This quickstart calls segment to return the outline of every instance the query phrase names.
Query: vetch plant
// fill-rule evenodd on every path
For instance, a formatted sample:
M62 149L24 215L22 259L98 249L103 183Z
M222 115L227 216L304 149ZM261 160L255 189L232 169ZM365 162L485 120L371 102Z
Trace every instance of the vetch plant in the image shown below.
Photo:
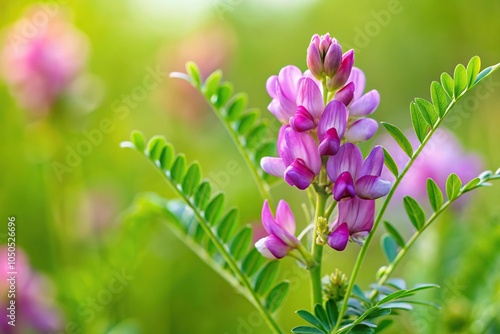
M410 116L417 143L413 143L397 126L384 122L380 123L408 157L406 164L400 166L385 148L376 144L365 157L357 145L374 137L379 125L371 116L379 105L380 97L376 90L365 91L366 78L362 70L354 67L354 50L343 51L338 41L328 35L314 35L307 50L307 68L305 72L290 64L268 79L266 86L271 99L268 109L282 124L277 138L271 138L267 121L254 109L247 109L247 95L240 93L234 94L232 84L222 81L222 73L218 70L203 80L196 65L192 62L186 65L187 73L171 73L172 77L185 79L201 92L223 124L246 162L264 201L261 217L267 235L251 246L252 231L249 226L240 227L237 208L225 209L225 196L223 192L212 193L212 184L203 179L199 162L189 162L183 153L176 154L172 145L163 136L155 136L148 141L136 130L122 146L132 148L143 154L164 177L179 199L165 199L156 194L144 194L137 199L140 209L163 216L173 231L207 263L249 300L261 315L272 333L283 333L289 330L280 328L274 317L289 289L288 281L277 282L280 259L287 256L294 258L303 269L309 271L311 284L311 308L296 311L309 325L292 328L293 333L378 333L392 324L392 318L402 310L412 310L414 304L440 307L412 297L422 290L438 287L432 283L408 287L404 278L392 278L393 272L420 236L454 202L467 193L500 178L500 169L496 172L486 171L465 184L453 173L448 176L444 193L432 178L424 180L432 213L428 216L414 197L405 196L403 206L412 224L413 235L406 240L400 232L401 227L384 219L388 206L401 182L445 119L459 100L500 66L491 66L481 71L479 57L473 57L466 66L459 64L452 76L444 72L439 81L431 83L430 100L416 98L410 105ZM380 225L385 228L381 243L388 262L374 274L376 281L365 290L356 284L363 261ZM310 199L311 221L303 222L296 219L297 208L292 207L282 198L276 205L271 195L271 187L282 179L299 192L304 190ZM352 271L348 276L335 269L322 267L323 252L343 251L351 241L355 243L352 247L361 247ZM390 180L384 178L382 172L384 165L395 176ZM374 203L381 200L378 212ZM298 226L305 227L301 233L296 230Z

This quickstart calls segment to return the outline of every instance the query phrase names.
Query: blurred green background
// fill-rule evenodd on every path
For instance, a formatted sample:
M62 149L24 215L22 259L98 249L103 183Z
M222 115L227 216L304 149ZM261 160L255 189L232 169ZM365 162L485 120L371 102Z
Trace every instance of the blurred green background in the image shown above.
M284 65L294 64L305 70L305 52L312 34L329 32L344 46L356 49L356 65L367 73L367 88L379 90L382 102L373 117L405 127L410 126L408 106L413 97L429 98L429 85L444 71L452 72L455 64L467 62L473 55L480 55L484 67L500 62L500 2L495 0L471 1L391 0L352 1L180 0L75 1L50 2L65 11L90 42L88 69L94 80L82 100L61 100L50 120L33 119L11 96L8 86L0 80L1 183L0 202L3 221L14 214L18 223L17 244L28 254L32 267L55 283L55 301L61 312L64 325L72 324L74 333L263 333L269 332L244 298L238 295L164 226L144 219L131 230L129 209L137 193L151 190L167 197L173 195L157 173L137 154L119 148L120 141L127 139L131 130L140 129L148 137L161 133L191 160L199 160L206 174L227 191L230 205L240 205L242 222L258 223L262 202L243 161L214 115L188 84L164 76L166 72L183 70L184 61L196 60L206 75L220 66L237 91L248 92L251 106L259 107L268 118L267 105L270 101L264 83ZM424 238L398 271L413 283L424 280L450 286L427 297L443 305L442 312L418 308L414 314L402 316L388 333L467 333L475 315L497 310L500 302L500 269L499 185L476 192L466 210L448 216ZM446 123L466 148L480 154L486 170L500 167L498 140L500 75L496 74L482 92L462 101L457 108L461 116ZM293 312L309 304L307 276L288 258L282 275L292 281L293 290L279 316L279 322L287 329L302 322ZM100 128L103 119L109 119L112 127L77 165L58 177L52 162L64 163L68 153L86 139L84 133ZM150 71L160 69L159 86L148 91L146 97L125 114L116 113L117 105L139 85ZM349 274L359 247L351 244L344 253L331 253L324 268L326 274L337 267ZM0 26L7 28L20 18L31 1L4 1L0 6ZM358 281L365 287L374 280L374 271L386 261L375 243ZM301 192L281 184L272 192L293 204L299 226L303 226L300 204L306 200ZM107 287L117 272L125 271L131 279L105 303L89 306ZM220 174L234 160L240 171L226 182ZM0 231L5 243L6 224Z

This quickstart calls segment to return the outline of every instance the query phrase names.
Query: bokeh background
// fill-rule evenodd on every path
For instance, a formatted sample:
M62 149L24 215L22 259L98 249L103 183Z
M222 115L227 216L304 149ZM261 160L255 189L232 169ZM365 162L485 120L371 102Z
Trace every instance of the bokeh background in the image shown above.
M8 216L16 216L18 252L26 254L26 272L40 280L26 298L39 309L42 320L19 326L16 333L263 333L269 332L244 298L238 295L161 223L132 214L135 195L149 190L168 197L173 195L156 171L139 155L118 146L136 128L148 136L162 134L191 160L199 160L206 174L227 192L230 204L240 206L242 223L258 224L262 201L247 169L222 127L195 90L185 83L168 78L167 72L183 70L185 61L196 60L205 76L217 68L222 68L226 79L233 82L236 90L248 92L251 106L260 108L266 118L269 100L264 83L284 65L294 64L305 70L305 51L312 34L330 32L344 47L356 50L356 65L367 73L367 89L378 89L382 101L374 116L378 120L391 122L405 128L410 126L408 106L413 97L429 98L429 85L444 71L452 72L455 65L479 54L485 67L500 62L500 2L495 0L469 1L394 0L340 1L191 0L51 1L33 7L34 1L3 1L0 6L3 52L14 43L29 41L32 29L64 20L80 33L75 53L70 53L60 62L82 62L77 73L50 107L28 106L15 86L4 73L20 71L20 65L5 65L0 83L0 163L1 243L6 242ZM497 333L500 329L500 226L499 187L477 191L429 230L398 271L412 283L425 281L441 283L442 289L427 294L428 300L443 305L442 311L420 307L398 319L389 333ZM496 75L461 101L446 126L458 139L463 151L478 156L484 170L499 168L500 74ZM283 276L293 281L293 290L278 318L287 330L303 322L292 312L309 304L307 276L286 258ZM351 243L346 252L329 254L324 270L326 274L338 268L349 274L359 247ZM386 262L375 242L358 279L363 287L374 281L375 270ZM305 226L299 205L306 200L301 192L280 184L272 192L292 203L300 226ZM395 225L408 226L398 201L389 215ZM449 150L463 152L442 142L434 150L438 156ZM362 147L366 150L380 139L374 139ZM225 177L235 163L237 172ZM64 42L56 32L54 40ZM7 301L2 291L0 303ZM38 329L56 326L58 330Z

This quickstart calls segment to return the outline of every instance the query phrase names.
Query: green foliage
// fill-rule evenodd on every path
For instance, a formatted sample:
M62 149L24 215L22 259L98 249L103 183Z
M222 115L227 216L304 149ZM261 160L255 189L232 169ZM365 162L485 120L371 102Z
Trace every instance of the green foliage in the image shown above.
M382 237L381 242L384 253L389 261L390 262L394 261L397 255L397 249L398 245L397 243L391 235L387 234Z
M186 80L201 92L223 124L247 163L263 198L270 198L269 190L269 184L278 179L263 172L260 166L260 160L263 155L276 155L275 139L276 134L271 135L269 132L269 125L267 120L261 119L258 109L247 109L248 97L243 93L238 93L233 96L233 88L231 84L227 82L221 82L223 73L219 70L211 73L203 83L197 66L193 63L188 63L186 66L187 75L182 73L173 73L171 76Z
M251 244L252 238L252 229L248 226L239 227L237 208L225 209L225 195L221 193L212 195L210 183L206 180L202 180L201 168L197 162L192 162L187 168L187 160L183 153L175 155L173 147L162 137L154 136L146 146L141 132L133 131L130 141L122 143L122 147L132 148L145 155L165 178L169 184L183 202L176 200L166 200L157 195L150 194L139 199L143 206L162 215L180 238L197 254L241 293L266 316L275 311L284 301L288 292L288 282L280 282L269 292L277 278L279 262L266 260Z
M384 154L384 160L385 164L391 173L393 173L394 176L397 177L399 173L397 164L389 153L385 148L383 148Z
M441 191L437 185L432 179L428 179L426 184L427 190L428 195L430 203L434 211L437 211L442 206L443 202L443 196Z
M453 173L454 174L450 174L447 180L446 185L446 192L449 200L452 200L456 198L460 194L462 183L460 179L457 175Z
M397 244L398 246L403 247L405 246L405 242L403 238L399 232L392 224L387 221L384 221L384 225L387 231Z
M401 130L396 126L385 122L381 122L381 123L389 133L396 141L402 149L409 157L413 157L413 149L411 144L407 137L404 134L402 130Z
M274 312L278 310L278 309L283 303L288 293L290 284L288 281L284 281L280 283L279 283L271 290L266 299L266 305L267 309L271 312Z
M480 61L479 57L475 56L468 63L467 68L461 64L457 65L455 69L453 78L447 73L442 73L441 78L441 83L433 81L430 88L430 92L432 103L427 100L421 98L417 98L410 103L410 113L412 125L415 133L422 147L438 127L442 121L448 114L459 99L477 84L495 71L500 65L498 64L487 68L480 72ZM414 157L413 149L408 139L400 129L393 125L388 123L382 122L382 124L403 150L410 158ZM389 169L394 173L393 167L386 157L386 163Z
M404 197L404 207L409 217L412 224L415 228L415 229L419 230L424 226L425 220L425 214L422 208L418 203L416 200L409 196L405 196L407 197Z
M314 314L311 313L305 310L300 310L296 312L299 316L305 320L313 326L299 326L292 329L292 333L318 333L327 334L331 333L337 322L338 310L336 302L332 300L328 300L324 305L316 304L314 308Z

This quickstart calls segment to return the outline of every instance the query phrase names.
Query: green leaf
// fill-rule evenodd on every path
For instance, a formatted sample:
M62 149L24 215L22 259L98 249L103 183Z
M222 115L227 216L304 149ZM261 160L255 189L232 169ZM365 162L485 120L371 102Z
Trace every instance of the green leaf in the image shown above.
M411 144L408 139L400 129L396 126L385 122L381 122L381 123L392 137L393 137L405 153L410 157L412 157L413 153L413 149Z
M443 202L443 196L441 191L437 185L433 180L429 178L426 185L428 197L431 205L434 211L437 211L442 206Z
M130 137L131 141L134 145L137 150L143 152L145 149L145 141L142 132L135 130L131 132L131 136Z
M262 266L266 261L266 260L259 251L255 248L253 248L246 256L243 261L242 264L242 271L249 277L253 276Z
M453 200L453 199L457 198L460 193L460 188L461 190L462 183L460 179L456 174L453 173L449 175L449 176L446 183L446 192L449 200Z
M258 294L263 295L269 290L276 279L278 275L279 261L272 261L265 265L262 269L257 276L255 284L255 290Z
M316 327L321 328L322 326L321 322L316 316L305 310L300 310L296 311L296 313L305 320Z
M201 81L202 83L200 72L198 66L193 62L187 62L186 65L186 70L187 74L191 77L193 86L198 87L196 88L201 88Z
M392 302L390 303L386 303L385 305L381 306L382 309L386 309L390 310L394 309L395 310L404 310L411 311L413 308L414 307L410 304L406 302Z
M224 193L220 193L214 197L210 202L207 207L205 211L205 217L206 219L212 226L216 224L222 216L225 199Z
M246 146L249 148L254 148L258 146L262 141L266 134L268 130L267 124L261 123L252 128L248 134L246 138Z
M475 80L474 85L474 86L476 85L483 80L488 76L499 68L500 64L496 64L498 65L491 66L487 68L486 68L478 74Z
M384 221L384 225L387 231L392 237L397 244L398 245L402 248L405 246L405 242L403 238L396 228L390 223L388 221Z
M160 155L159 159L161 168L165 171L170 169L174 160L175 156L175 151L173 147L170 143L166 143L161 152Z
M412 124L416 135L420 142L423 142L427 134L428 130L428 126L425 120L417 106L413 101L410 105L410 112Z
M412 293L423 290L436 288L440 288L441 287L437 284L430 283L426 283L424 284L419 284L415 285L415 287L407 291L408 293Z
M389 319L382 319L377 326L376 330L375 328L375 333L379 333L391 326L393 322L393 320Z
M200 210L204 210L210 199L211 193L211 187L209 182L207 181L203 181L198 187L195 193L194 203L196 207L200 209Z
M146 153L150 158L153 162L159 159L164 148L166 144L166 139L162 136L153 136L149 141L147 145Z
M251 242L252 238L252 228L246 226L241 229L233 239L230 246L230 252L236 260L240 260L243 256L248 248Z
M175 160L172 167L170 171L172 180L177 184L181 184L183 180L184 176L186 172L186 164L187 164L185 155L182 153L180 153Z
M215 71L209 75L205 81L203 88L203 92L208 99L211 99L213 95L217 93L218 89L222 76L222 71L218 70Z
M241 118L242 113L247 104L248 100L248 98L246 94L242 93L238 93L230 100L226 109L226 118L230 121L234 121L240 118Z
M355 284L352 291L353 291L353 295L359 299L360 300L364 302L365 302L369 303L370 301L365 295L365 294L361 288L356 284Z
M189 197L190 196L194 193L194 191L201 181L201 169L198 163L197 162L193 162L189 167L182 183L182 189L184 193L185 194Z
M393 278L388 280L387 279L386 285L391 286L399 290L405 290L407 285L405 280L400 278Z
M480 72L481 62L479 57L477 56L473 56L470 60L467 66L467 75L468 87L472 87L479 72Z
M229 210L223 218L218 226L217 230L217 234L222 241L227 242L234 234L238 226L237 222L239 214L238 209L234 208Z
M391 309L375 309L374 311L369 313L366 317L365 319L373 319L379 317L381 317L387 315L391 313Z
M396 291L386 296L380 300L377 304L377 305L381 306L384 304L389 303L387 302L403 297L401 296L405 296L407 294L408 290L398 290L400 291Z
M393 238L389 235L387 234L382 237L381 242L384 253L388 259L389 263L392 263L396 257L398 253L397 248L397 244Z
M433 81L431 85L431 96L432 102L437 112L441 118L445 115L447 109L449 104L449 101L446 93L443 88L437 81Z
M451 99L453 99L454 93L454 83L452 77L447 73L445 72L441 74L441 83L443 88L446 93L450 98Z
M285 281L278 284L271 290L266 299L266 308L272 313L276 311L282 305L286 298L289 290L290 284L289 282Z
M395 177L398 177L399 171L398 172L398 167L396 163L388 151L384 148L383 147L384 155L384 160L385 164L387 167Z
M242 116L237 125L237 130L239 134L244 134L250 130L260 115L259 111L257 109L253 109L246 112L246 114Z
M463 188L462 192L466 192L475 189L481 182L481 180L478 176L467 183Z
M409 196L405 196L404 199L404 206L407 213L414 227L418 230L419 230L424 226L425 220L425 214L423 210L416 200L415 200Z
M233 90L233 89L232 85L228 82L224 82L219 86L216 97L214 101L212 101L215 107L218 109L222 108L229 100L232 94Z
M467 72L463 64L458 64L455 69L454 76L454 92L456 100L467 88L468 84Z
M200 244L204 236L206 235L204 230L202 226L200 224L196 224L195 226L195 230L193 234L193 238L196 242Z
M325 308L329 322L331 328L334 328L337 322L338 317L339 313L337 305L335 301L330 299L326 302L325 307Z
M415 102L427 124L428 124L432 129L438 120L438 115L433 105L428 101L422 98L417 98L416 97Z
M316 304L314 308L314 312L316 316L320 321L322 324L322 328L326 329L328 333L330 330L334 329L330 327L330 322L326 312L322 306L323 305L317 304Z
M293 334L294 333L299 334L325 334L325 332L321 330L314 327L306 326L298 326L292 329Z
M348 332L351 334L369 334L374 333L375 329L368 326L364 324L359 324L355 326Z

